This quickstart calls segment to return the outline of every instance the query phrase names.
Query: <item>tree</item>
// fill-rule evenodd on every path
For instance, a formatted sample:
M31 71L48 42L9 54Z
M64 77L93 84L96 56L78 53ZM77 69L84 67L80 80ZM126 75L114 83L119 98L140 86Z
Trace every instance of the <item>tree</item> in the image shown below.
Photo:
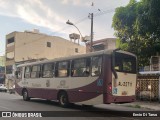
M123 7L119 7L117 8L113 17L112 27L113 27L115 31L115 35L120 39L120 48L124 50L126 50L133 53L137 55L139 63L139 66L144 66L149 64L149 60L152 55L157 55L155 54L160 53L160 5L160 1L158 0L142 0L138 2L135 0L130 0L130 1L127 6Z

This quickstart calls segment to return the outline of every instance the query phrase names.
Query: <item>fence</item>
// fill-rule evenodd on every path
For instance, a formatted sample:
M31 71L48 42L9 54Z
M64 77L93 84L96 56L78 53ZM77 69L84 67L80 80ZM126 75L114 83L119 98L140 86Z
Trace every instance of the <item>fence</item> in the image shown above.
M142 100L158 101L159 99L159 86L160 88L159 83L159 75L139 75L137 80L137 84L136 95L137 99Z

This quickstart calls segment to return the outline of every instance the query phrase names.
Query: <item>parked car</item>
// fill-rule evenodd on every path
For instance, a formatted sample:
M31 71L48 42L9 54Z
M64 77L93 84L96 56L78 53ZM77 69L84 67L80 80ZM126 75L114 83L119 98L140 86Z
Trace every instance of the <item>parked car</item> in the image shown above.
M7 88L4 84L0 84L0 92L7 92Z

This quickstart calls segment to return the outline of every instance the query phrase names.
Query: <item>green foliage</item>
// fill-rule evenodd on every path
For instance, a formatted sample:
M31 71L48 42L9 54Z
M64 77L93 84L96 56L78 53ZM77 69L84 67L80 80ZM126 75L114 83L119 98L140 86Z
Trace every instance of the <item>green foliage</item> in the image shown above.
M129 51L137 55L139 63L139 66L144 66L149 64L149 59L152 55L156 55L156 53L160 53L160 5L160 0L142 0L138 2L135 0L130 0L130 1L127 6L123 7L119 7L117 8L113 17L112 27L113 27L115 31L115 35L117 36L120 41L119 46L121 49Z

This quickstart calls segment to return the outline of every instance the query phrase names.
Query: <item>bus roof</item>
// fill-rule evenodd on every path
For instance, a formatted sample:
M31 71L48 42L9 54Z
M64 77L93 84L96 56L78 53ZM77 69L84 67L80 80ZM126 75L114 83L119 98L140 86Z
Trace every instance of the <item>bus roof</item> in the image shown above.
M57 58L50 60L39 61L27 63L24 63L17 66L18 67L26 66L31 65L41 64L46 63L60 61L73 59L87 57L99 55L106 54L111 55L113 51L114 50L116 49L110 49L108 50L103 50L94 52L86 53L86 54L72 55L67 57L63 57ZM117 51L117 52L131 55L132 56L137 57L135 55L129 52L124 51L120 50Z

